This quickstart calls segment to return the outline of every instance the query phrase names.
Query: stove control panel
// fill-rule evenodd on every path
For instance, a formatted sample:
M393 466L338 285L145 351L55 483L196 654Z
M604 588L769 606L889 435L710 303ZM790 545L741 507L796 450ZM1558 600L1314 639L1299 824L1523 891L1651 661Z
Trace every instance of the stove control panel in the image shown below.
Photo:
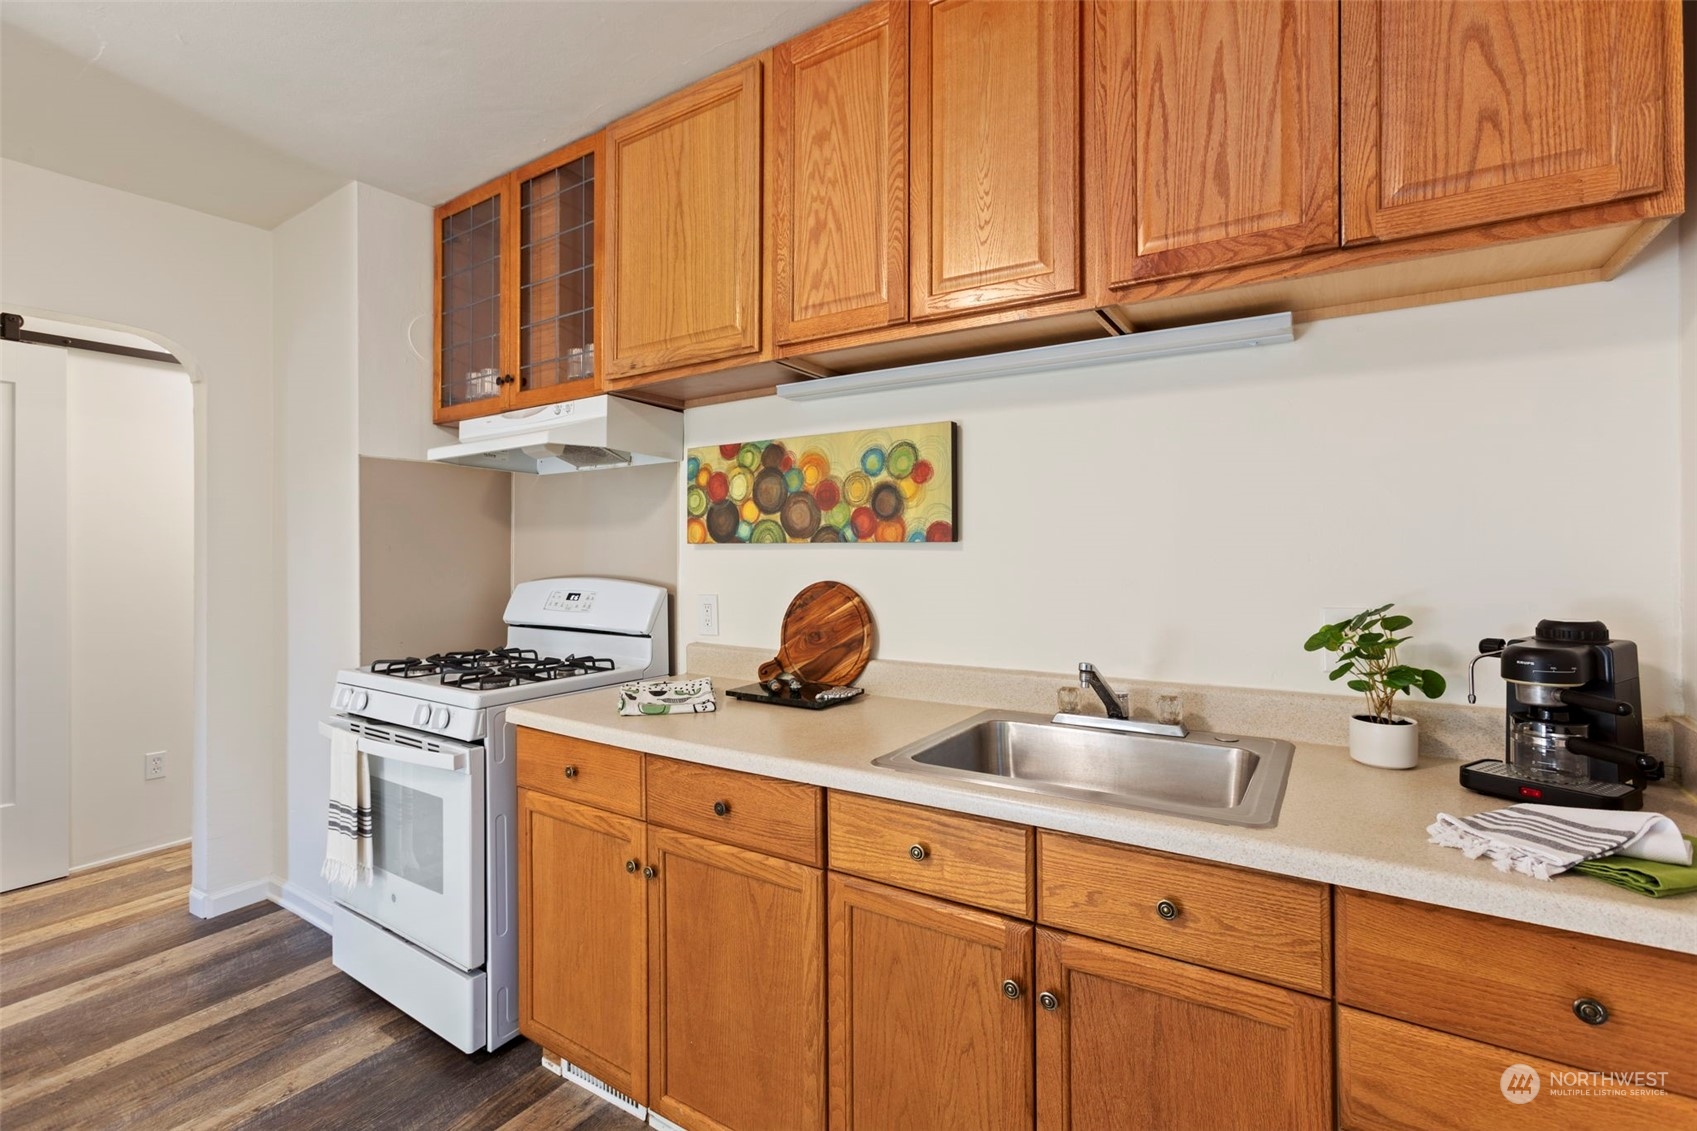
M596 597L595 593L583 590L559 589L550 592L544 603L544 609L551 612L580 613L587 613L593 608Z

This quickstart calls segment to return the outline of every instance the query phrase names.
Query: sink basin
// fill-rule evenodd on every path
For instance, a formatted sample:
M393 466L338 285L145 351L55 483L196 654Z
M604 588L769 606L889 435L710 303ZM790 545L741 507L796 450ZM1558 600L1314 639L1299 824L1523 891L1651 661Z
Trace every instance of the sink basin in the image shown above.
M874 765L1007 789L1253 827L1270 825L1276 820L1294 748L1282 740L1194 733L1184 738L1159 737L1054 723L1042 716L1000 712L986 712L873 761Z

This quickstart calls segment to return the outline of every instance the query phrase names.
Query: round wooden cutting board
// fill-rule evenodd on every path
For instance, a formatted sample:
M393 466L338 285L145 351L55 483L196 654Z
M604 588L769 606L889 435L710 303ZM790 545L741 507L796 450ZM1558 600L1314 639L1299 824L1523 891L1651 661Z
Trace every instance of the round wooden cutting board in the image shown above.
M763 682L787 670L807 681L833 685L850 685L860 676L869 661L873 638L872 618L864 600L851 587L836 581L823 581L807 586L791 600L782 622L780 647L776 658L762 665L758 673Z

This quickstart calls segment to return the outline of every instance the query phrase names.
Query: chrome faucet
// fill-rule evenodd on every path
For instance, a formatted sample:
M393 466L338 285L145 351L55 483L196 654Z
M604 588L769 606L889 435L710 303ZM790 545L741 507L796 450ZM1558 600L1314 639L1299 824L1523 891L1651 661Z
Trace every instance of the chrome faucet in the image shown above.
M1079 685L1082 690L1094 691L1103 704L1108 719L1125 720L1129 717L1120 704L1117 697L1091 662L1081 662L1078 666Z

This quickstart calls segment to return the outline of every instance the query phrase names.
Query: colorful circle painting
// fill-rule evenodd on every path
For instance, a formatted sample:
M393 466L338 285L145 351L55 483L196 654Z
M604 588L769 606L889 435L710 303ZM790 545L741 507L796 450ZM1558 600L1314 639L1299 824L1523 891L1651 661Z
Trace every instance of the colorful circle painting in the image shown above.
M730 443L690 449L686 465L686 541L690 544L775 544L779 543L906 544L957 540L954 424L942 422L884 429Z

